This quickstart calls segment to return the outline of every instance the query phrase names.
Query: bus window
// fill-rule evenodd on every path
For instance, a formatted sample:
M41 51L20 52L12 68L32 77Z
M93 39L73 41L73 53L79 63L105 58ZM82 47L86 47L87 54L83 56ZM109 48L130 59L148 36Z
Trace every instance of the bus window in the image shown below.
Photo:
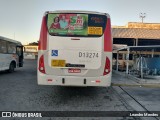
M49 33L50 35L61 36L70 36L74 37L78 36L83 37L81 36L88 37L98 37L102 36L106 26L107 16L103 15L91 14L65 14L63 13L59 14L55 14L52 13L48 14L47 24Z
M7 53L7 50L6 41L4 41L0 40L0 53Z
M11 54L16 53L16 45L13 43L8 42L7 49L8 47L8 53Z

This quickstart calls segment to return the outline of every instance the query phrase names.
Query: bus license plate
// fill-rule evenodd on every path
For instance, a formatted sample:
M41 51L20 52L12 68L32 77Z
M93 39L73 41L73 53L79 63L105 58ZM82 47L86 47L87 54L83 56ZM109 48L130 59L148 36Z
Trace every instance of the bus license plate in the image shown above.
M68 69L68 73L81 73L81 69Z
M51 63L52 67L65 67L66 61L64 60L52 60Z

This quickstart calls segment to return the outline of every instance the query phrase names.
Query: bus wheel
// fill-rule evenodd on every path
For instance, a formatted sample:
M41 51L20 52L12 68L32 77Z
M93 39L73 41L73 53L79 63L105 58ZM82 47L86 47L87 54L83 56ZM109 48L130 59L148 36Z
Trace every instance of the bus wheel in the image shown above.
M15 66L13 62L12 62L9 67L8 73L9 72L10 73L14 72Z

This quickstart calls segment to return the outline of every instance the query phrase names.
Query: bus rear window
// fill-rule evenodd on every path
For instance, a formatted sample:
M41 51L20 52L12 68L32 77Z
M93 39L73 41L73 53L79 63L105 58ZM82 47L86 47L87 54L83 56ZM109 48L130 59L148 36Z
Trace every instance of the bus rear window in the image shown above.
M107 16L103 15L93 14L74 14L62 13L58 14L53 13L49 13L47 16L47 25L49 34L55 36L71 36L94 37L99 37L103 35L106 25L107 20Z

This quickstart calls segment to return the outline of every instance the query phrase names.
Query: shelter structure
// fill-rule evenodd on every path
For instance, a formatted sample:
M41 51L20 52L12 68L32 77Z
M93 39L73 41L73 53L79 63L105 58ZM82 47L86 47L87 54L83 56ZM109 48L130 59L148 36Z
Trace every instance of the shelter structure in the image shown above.
M144 62L142 57L148 58L159 57L160 59L160 24L156 23L140 23L130 22L125 26L114 26L112 27L113 43L113 65L117 67L114 68L117 70L126 70L126 73L129 74L131 65L133 69L133 67L135 63L134 59L139 57L140 58L142 62ZM139 68L141 77L143 77L143 70ZM142 65L143 66L141 62L141 66L143 69ZM122 64L123 62L123 66Z

